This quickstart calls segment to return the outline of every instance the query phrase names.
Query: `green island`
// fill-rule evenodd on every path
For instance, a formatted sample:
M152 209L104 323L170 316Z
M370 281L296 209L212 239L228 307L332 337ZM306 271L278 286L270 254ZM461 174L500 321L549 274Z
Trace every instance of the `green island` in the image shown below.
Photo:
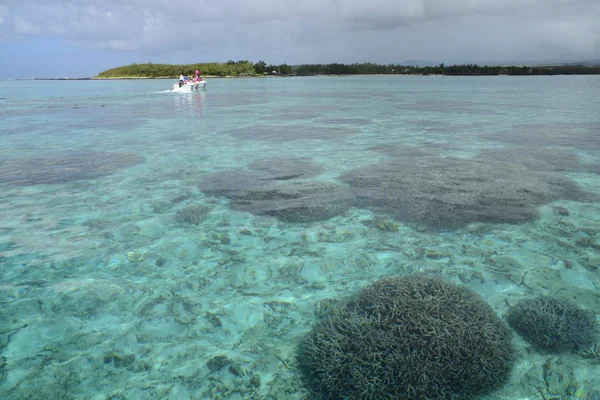
M260 61L253 63L247 60L235 61L230 60L224 63L215 62L179 65L147 63L122 66L100 72L94 79L130 79L175 78L181 74L193 76L197 68L202 76L253 77L274 75L279 76L350 75L442 75L461 76L526 75L565 75L600 74L600 65L574 64L539 66L494 66L471 64L452 65L447 66L442 63L437 66L418 66L387 64L366 63L343 64L339 63L325 64L303 64L291 66L287 64L273 65Z

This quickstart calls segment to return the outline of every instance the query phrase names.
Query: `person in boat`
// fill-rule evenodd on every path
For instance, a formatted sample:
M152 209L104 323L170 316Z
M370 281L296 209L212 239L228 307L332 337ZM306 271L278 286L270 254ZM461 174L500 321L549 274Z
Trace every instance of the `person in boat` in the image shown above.
M195 74L196 81L199 81L199 71L200 70L196 69Z
M179 87L181 88L183 86L184 82L184 78L183 71L180 75L179 82Z

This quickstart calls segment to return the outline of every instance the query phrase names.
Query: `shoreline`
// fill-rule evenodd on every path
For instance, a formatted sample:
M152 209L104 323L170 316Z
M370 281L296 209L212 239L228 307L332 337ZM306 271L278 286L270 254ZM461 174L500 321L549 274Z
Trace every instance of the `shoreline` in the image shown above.
M327 74L316 74L314 75L276 75L254 76L229 76L203 75L208 79L263 79L268 78L295 78L318 77L391 77L395 76L402 77L534 77L569 76L596 76L600 74L565 74L543 75L510 75L506 74L492 75L459 75L437 74ZM83 78L81 79L96 80L111 80L146 79L161 79L165 80L178 79L178 77L105 77L93 77L91 78Z
M121 80L134 79L132 80L141 79L170 79L168 80L174 79L178 79L178 76L172 76L150 77L145 77L141 76L137 77L130 77L126 76L122 77L102 77L97 76L86 79L95 80ZM201 75L207 78L254 78L254 76L244 76L240 77L236 76L223 76Z
M317 74L315 75L276 75L254 76L230 76L202 75L206 78L215 79L248 79L283 78L327 77L390 77L394 76L403 77L470 77L537 77L560 76L596 76L600 74L565 74L543 75L456 75L434 74L328 74ZM95 81L116 80L177 80L179 77L96 77L64 78L0 78L0 81L19 81L23 80L34 81L74 81L91 80Z

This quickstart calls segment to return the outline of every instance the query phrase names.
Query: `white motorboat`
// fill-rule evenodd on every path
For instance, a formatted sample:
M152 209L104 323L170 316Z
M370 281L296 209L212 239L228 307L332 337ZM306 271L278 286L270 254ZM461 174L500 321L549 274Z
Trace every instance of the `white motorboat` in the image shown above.
M174 84L173 87L173 92L190 92L202 90L206 90L206 82L205 80L199 81L191 81L187 80L189 81L183 82L180 86L179 82Z

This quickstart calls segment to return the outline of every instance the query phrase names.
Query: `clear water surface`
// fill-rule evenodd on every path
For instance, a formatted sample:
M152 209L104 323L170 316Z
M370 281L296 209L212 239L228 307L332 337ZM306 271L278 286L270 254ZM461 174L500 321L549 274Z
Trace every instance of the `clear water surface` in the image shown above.
M511 77L392 77L329 77L258 79L209 79L207 92L183 94L170 92L172 80L87 81L0 81L0 397L7 399L202 399L298 399L311 397L298 372L295 355L302 338L313 328L329 301L341 300L381 277L425 272L477 291L501 318L510 304L541 293L569 299L600 315L600 95L600 76ZM599 357L568 354L552 356L531 350L523 339L515 335L518 357L510 381L492 396L505 399L600 398Z

